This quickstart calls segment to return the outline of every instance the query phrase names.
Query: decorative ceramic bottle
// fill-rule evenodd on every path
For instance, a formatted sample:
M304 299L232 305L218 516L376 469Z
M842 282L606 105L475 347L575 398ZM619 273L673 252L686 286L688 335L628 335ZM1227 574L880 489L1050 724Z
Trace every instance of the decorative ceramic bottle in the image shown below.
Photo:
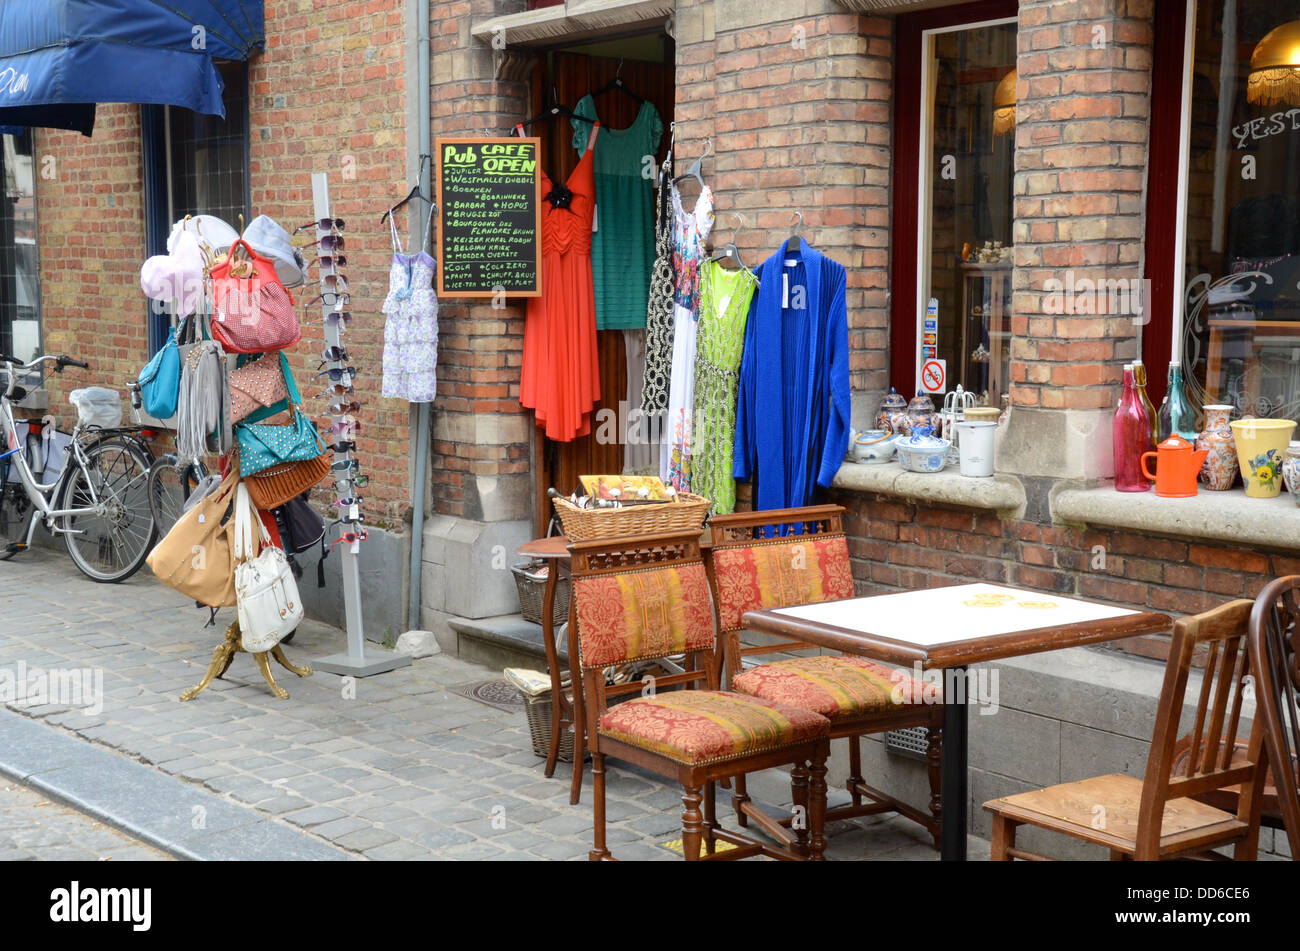
M1158 413L1150 399L1147 390L1147 373L1143 361L1139 359L1133 362L1135 385L1137 389L1138 397L1148 415L1151 422L1151 436L1152 444L1157 446L1160 441L1159 422Z
M1283 461L1282 470L1284 483L1287 489L1291 494L1297 506L1300 506L1300 441L1291 440L1289 444Z
M895 388L891 387L889 392L883 399L876 420L876 429L889 433L900 434L908 432L906 426L896 427L895 423L906 423L908 402Z
M1238 470L1238 462L1234 438L1229 422L1233 406L1224 404L1207 404L1204 408L1206 421L1204 430L1196 438L1196 450L1209 450L1199 475L1200 480L1209 490L1222 491L1231 488L1235 481Z
M1124 364L1124 389L1113 423L1113 441L1116 491L1141 492L1151 489L1151 483L1144 476L1141 469L1141 456L1153 450L1150 434L1150 420L1137 395L1132 364Z
M907 406L907 415L911 433L915 433L920 427L928 427L932 434L940 431L942 423L930 395L919 391Z
M1195 424L1195 413L1187 399L1184 390L1180 363L1172 360L1169 365L1167 393L1159 413L1159 439L1162 441L1172 434L1176 433L1188 441L1194 441L1197 435Z

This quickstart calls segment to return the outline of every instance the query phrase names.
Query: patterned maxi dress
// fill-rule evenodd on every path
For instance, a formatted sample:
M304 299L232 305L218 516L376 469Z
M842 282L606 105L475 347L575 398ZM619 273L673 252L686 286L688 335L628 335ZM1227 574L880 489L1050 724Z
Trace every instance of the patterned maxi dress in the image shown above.
M691 491L692 422L697 338L698 268L704 254L704 245L713 224L713 194L707 185L703 187L691 212L683 211L680 194L675 186L670 186L673 206L673 254L675 277L672 374L660 456L660 478L680 491Z
M673 222L671 196L672 156L670 151L659 172L655 206L655 261L652 270L647 303L645 357L646 361L641 399L641 411L653 421L654 431L661 429L661 418L667 407L672 366L674 274L673 267Z
M700 266L699 287L699 314L696 357L693 426L692 491L712 500L712 513L734 512L736 495L733 467L737 397L745 331L751 301L758 284L757 278L748 270L729 270L717 262L706 261Z
M404 254L393 216L389 217L394 252L390 272L390 288L381 309L385 315L382 375L382 395L387 398L400 398L416 403L433 402L436 396L436 375L438 332L437 301L432 285L437 262L426 252L433 211L431 207L420 252Z

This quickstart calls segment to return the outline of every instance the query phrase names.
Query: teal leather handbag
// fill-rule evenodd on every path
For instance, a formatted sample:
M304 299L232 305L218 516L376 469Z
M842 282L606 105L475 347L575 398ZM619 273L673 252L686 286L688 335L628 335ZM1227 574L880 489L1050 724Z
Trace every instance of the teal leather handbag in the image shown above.
M177 340L187 327L184 321L168 338L165 344L141 371L138 377L144 410L157 420L168 420L177 414L181 375L181 363Z
M314 425L301 411L295 410L293 421L287 424L240 423L235 426L235 434L239 449L239 467L241 477L249 477L270 468L294 462L309 461L323 454L325 446Z

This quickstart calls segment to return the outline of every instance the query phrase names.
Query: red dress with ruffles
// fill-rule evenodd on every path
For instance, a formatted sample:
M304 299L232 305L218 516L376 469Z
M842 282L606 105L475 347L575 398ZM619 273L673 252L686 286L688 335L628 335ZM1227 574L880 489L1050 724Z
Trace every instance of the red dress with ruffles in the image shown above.
M590 433L590 414L600 397L595 301L591 256L592 228L595 210L594 149L599 123L594 125L587 149L565 184L573 195L567 208L557 208L544 199L541 206L542 296L528 299L521 373L520 404L533 410L548 439L565 442ZM554 187L548 175L542 170L542 194L548 195Z

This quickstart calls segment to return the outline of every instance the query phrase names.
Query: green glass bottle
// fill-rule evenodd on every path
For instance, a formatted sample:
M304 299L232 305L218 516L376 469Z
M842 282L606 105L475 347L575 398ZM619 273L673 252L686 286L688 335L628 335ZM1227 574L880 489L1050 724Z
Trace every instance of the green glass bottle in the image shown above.
M1147 376L1144 364L1140 359L1133 362L1134 380L1137 391L1138 398L1145 410L1150 421L1150 429L1152 448L1156 446L1160 440L1160 425L1159 416L1149 397L1147 390Z
M1167 392L1159 414L1159 441L1163 441L1175 433L1194 444L1197 434L1195 419L1195 412L1188 400L1184 391L1181 369L1179 362L1171 361L1169 365Z

